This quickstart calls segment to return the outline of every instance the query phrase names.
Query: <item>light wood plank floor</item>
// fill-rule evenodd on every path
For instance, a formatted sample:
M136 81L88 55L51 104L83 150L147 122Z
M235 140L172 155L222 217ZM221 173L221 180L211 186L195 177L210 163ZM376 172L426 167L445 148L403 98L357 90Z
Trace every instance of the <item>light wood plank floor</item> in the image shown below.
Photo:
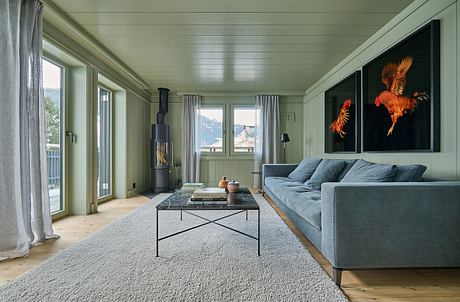
M342 288L351 301L361 302L376 301L392 302L397 301L418 301L422 302L431 301L460 301L460 269L451 269L433 270L379 270L352 272L344 271ZM42 245L33 248L29 256L0 263L0 285L21 275L45 261L60 251L81 240L148 201L146 197L139 196L134 198L113 200L99 206L99 213L87 216L69 216L54 223L55 233L62 235L59 240L49 241ZM320 253L270 199L266 197L268 201L303 244L328 273L331 274L331 266Z

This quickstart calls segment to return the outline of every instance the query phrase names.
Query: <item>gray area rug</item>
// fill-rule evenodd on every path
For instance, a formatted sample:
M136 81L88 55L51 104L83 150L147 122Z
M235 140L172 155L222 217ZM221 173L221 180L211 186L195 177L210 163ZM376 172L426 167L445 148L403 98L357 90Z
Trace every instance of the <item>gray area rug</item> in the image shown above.
M261 208L261 257L257 256L257 241L215 225L209 225L160 242L160 258L155 258L155 205L169 195L161 193L150 202L91 236L56 255L40 266L15 280L0 287L0 301L213 301L348 301L344 295L261 195L255 195ZM160 212L160 236L197 224L203 221L184 213L184 221L179 221L179 212ZM219 222L252 234L257 235L257 212L250 212L248 222L242 213ZM203 216L211 218L222 216L222 212L201 212Z

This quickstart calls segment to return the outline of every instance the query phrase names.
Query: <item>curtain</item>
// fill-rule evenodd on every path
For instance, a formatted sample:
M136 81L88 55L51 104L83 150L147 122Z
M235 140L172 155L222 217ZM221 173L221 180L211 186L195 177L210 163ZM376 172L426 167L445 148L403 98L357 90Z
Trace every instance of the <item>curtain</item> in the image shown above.
M181 158L182 180L183 183L196 182L200 182L200 144L199 146L200 138L200 123L199 112L201 105L201 95L184 95L182 98L182 110L181 114L182 120L182 130L181 153Z
M280 125L279 102L279 96L275 95L256 95L256 116L255 139L254 171L259 173L254 175L254 187L258 189L262 188L261 179L262 164L278 163L280 155Z
M49 238L57 238L53 234L48 193L45 130L45 117L43 100L42 77L42 4L36 0L0 0L1 45L0 62L1 75L0 80L1 102L0 141L0 260L28 255L31 245L38 244Z

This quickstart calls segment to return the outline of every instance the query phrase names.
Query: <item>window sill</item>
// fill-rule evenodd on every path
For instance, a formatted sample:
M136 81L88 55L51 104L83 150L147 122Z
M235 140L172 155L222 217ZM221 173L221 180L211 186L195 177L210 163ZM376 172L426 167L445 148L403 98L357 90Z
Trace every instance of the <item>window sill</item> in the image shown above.
M201 159L204 160L253 160L254 158L254 154L233 154L229 155L223 154L201 154Z

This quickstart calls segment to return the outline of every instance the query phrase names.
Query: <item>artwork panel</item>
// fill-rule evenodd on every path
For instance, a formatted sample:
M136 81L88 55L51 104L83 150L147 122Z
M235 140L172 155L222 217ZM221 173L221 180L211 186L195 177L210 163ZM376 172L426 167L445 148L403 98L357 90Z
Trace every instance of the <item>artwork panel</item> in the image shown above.
M363 146L365 151L439 151L439 65L435 63L439 61L439 21L435 20L415 33L388 50L378 57L363 67Z
M353 153L360 152L360 132L359 128L360 120L360 72L357 71L325 92L325 153Z

